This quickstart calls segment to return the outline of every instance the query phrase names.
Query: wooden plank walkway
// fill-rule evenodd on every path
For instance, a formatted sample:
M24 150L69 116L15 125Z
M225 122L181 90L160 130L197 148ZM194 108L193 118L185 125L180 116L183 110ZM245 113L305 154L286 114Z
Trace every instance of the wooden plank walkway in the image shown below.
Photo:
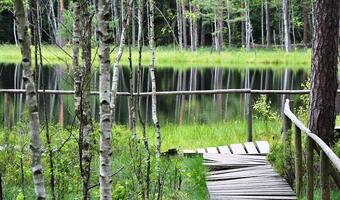
M202 154L204 159L204 165L209 168L209 172L207 173L206 182L210 200L243 199L241 200L262 199L297 199L294 192L284 179L277 174L267 160L266 155L269 151L269 144L265 141L259 141L255 143L233 144L229 146L223 146L215 148L211 147L205 149L201 148L196 151L191 150L189 154L197 153Z

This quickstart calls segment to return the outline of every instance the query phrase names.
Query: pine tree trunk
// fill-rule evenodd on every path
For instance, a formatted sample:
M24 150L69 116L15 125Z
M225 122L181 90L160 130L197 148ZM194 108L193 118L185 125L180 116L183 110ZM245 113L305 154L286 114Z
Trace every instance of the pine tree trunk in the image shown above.
M30 147L32 154L32 164L33 180L36 197L38 199L45 199L46 197L41 161L41 144L39 136L39 128L40 128L38 108L37 101L37 96L34 82L32 69L31 62L31 53L30 46L31 44L28 31L28 25L25 13L24 5L22 0L14 0L14 6L15 14L18 30L18 36L20 43L22 58L21 64L23 68L23 77L24 83L26 90L26 100L28 108L29 117L30 143Z
M271 36L272 36L271 31L271 20L270 9L268 4L268 0L265 0L265 7L266 23L266 34L267 48L270 48L271 46L272 39Z
M283 15L284 31L284 39L285 51L288 52L291 50L290 38L289 23L288 6L288 0L282 0L282 11Z
M100 200L111 200L112 198L111 190L112 184L112 177L111 179L112 171L111 166L112 158L111 137L112 117L110 103L111 96L110 91L110 36L108 32L109 26L109 0L98 0L98 26L99 46L100 80L99 86L100 98L100 138L99 142L100 154L100 170L99 168L100 176L99 180L100 190Z
M231 31L230 16L230 7L229 2L228 0L226 1L227 7L227 19L228 35L228 45L230 49L232 46L232 35Z
M309 119L308 126L311 131L316 134L327 144L332 140L334 125L335 127L335 100L337 88L338 51L339 39L339 11L340 1L336 0L323 1L321 0L315 0L314 5L314 20L312 50L311 79L310 106Z
M205 45L205 25L202 19L201 25L200 40L200 44L203 48Z
M149 0L149 7L150 11L149 20L149 34L150 58L150 62L149 71L151 80L152 88L152 117L155 128L156 142L156 164L155 168L157 180L157 187L156 185L157 191L157 198L155 199L161 199L162 194L161 193L162 184L161 181L160 160L161 152L161 139L160 126L157 115L157 108L156 89L155 68L154 62L155 60L155 45L154 24L154 0Z

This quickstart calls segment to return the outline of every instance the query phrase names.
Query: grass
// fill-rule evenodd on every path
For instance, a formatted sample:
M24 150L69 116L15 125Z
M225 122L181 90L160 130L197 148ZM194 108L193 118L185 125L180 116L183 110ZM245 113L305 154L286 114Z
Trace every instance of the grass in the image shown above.
M183 124L181 127L173 124L164 124L161 126L162 140L162 152L170 148L189 149L245 142L247 137L247 129L246 122L242 120L228 120L230 121L202 124ZM205 182L206 169L202 164L202 158L198 157L189 158L178 156L172 157L163 157L161 170L162 170L164 185L164 199L174 199L175 194L179 199L188 200L190 199L201 200L207 199L207 194ZM18 151L10 147L5 151L0 151L0 171L3 175L5 199L21 199L22 192L20 188L20 158L24 159L25 193L26 199L34 199L30 161L31 157L28 148L29 136L25 131L27 131L26 123L15 126L12 131L0 130L0 144L2 147L6 137L11 145L19 146L19 138L18 129L24 131L24 140L25 151L23 155ZM113 172L123 169L113 177L113 199L134 199L138 187L136 183L136 178L133 172L135 170L132 156L134 153L129 147L131 135L126 126L117 125L114 129L112 136L113 157L112 164ZM79 199L81 195L81 180L79 175L78 154L76 139L77 135L77 130L73 129L71 140L59 151L55 152L55 162L58 199L62 196L66 199ZM274 144L280 141L280 121L262 121L254 118L253 124L254 140L267 140L270 144ZM57 126L51 126L50 130L52 137L52 148L57 149L68 137L70 132ZM98 168L99 159L98 142L92 147L94 155L92 165L91 183L96 183L99 175ZM49 194L48 182L49 178L48 171L48 158L44 152L42 159L47 190ZM147 130L152 153L154 156L154 130L151 125ZM98 187L91 190L91 197L96 200L99 196ZM176 180L181 180L182 183L180 189L176 192L173 191ZM98 125L96 125L93 139L98 141L99 136ZM333 190L331 197L337 199L340 194L338 190ZM42 133L41 137L44 150L46 150L46 142ZM315 195L315 199L319 199L320 193L317 189ZM154 168L155 160L152 158L152 171ZM153 172L152 181L156 177ZM144 144L141 142L141 149ZM141 161L145 161L143 157Z
M158 47L156 50L156 66L161 68L166 67L170 67L179 69L183 69L193 67L231 67L237 68L241 67L258 68L285 68L298 69L302 68L309 69L311 53L310 49L299 49L287 54L280 49L263 49L253 50L248 53L243 48L231 49L227 49L219 54L208 48L200 48L195 52L178 50L177 48L171 47ZM72 47L68 45L63 48L67 53L55 46L49 45L44 45L42 48L45 64L71 66ZM21 61L20 49L13 45L0 45L0 62L5 63L17 63ZM142 56L143 58L143 65L147 66L150 60L149 57L150 57L148 48L144 48ZM134 64L137 64L138 56L137 48L133 48L132 53L132 60ZM122 65L128 65L128 54L124 52L121 62ZM111 61L113 62L115 56L116 50L111 53ZM93 58L96 54L96 49L93 49ZM96 58L95 67L98 64L97 55Z

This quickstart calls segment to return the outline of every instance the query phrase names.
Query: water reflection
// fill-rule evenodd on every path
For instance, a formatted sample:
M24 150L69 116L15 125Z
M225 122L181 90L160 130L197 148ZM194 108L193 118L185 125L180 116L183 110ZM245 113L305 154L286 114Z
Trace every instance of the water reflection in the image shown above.
M243 88L262 89L301 89L301 84L308 78L308 72L301 69L294 71L282 69L275 70L271 69L248 69L242 66L238 69L232 68L197 68L193 67L186 70L176 70L170 67L157 69L156 73L157 91L164 91L204 90L217 89ZM200 123L224 120L232 118L244 118L246 111L246 96L238 94L230 94L222 95L213 95L169 96L159 96L158 100L159 118L163 123L167 122L180 124L191 122L200 122ZM45 85L46 89L57 90L73 90L73 85L72 72L61 66L49 66L41 69L41 71L36 71L36 80L40 89ZM74 116L73 95L49 95L47 99L50 120L61 123L70 124L74 121ZM23 88L22 75L22 69L20 65L10 64L0 64L0 88L10 89L13 88L18 89ZM22 94L10 95L11 109L11 119L12 123L17 121L23 118L25 114L24 109L24 98ZM128 107L126 97L118 97L118 108L116 114L118 122L125 124L128 120ZM118 91L129 91L129 69L126 67L120 68ZM144 112L146 122L151 123L150 111L151 107L151 101L150 97L143 97L141 107L143 114ZM149 74L147 69L143 69L141 87L144 92L151 91L151 86ZM98 97L92 96L90 101L93 116L97 121L99 116ZM91 84L91 90L98 90L99 84L99 73L95 70L92 75ZM277 95L270 95L269 97L274 108L278 111L280 110L281 96ZM43 105L41 95L39 95L39 99L40 105ZM3 95L1 95L0 99L3 110Z

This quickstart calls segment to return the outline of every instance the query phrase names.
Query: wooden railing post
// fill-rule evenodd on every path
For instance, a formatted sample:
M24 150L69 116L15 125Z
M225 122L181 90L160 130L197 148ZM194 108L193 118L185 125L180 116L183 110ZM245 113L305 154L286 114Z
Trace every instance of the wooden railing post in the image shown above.
M307 153L306 158L306 162L307 180L307 187L306 191L307 195L307 200L313 200L314 185L313 174L314 174L313 169L313 161L314 153L313 149L314 141L309 137L307 137L306 152Z
M248 95L248 99L247 106L248 107L247 112L248 130L248 142L252 142L253 138L252 133L252 96L251 91Z
M301 136L301 131L296 125L295 127L295 165L295 171L296 189L296 193L298 197L301 195L302 179L302 155Z
M329 166L330 164L327 156L321 149L320 154L320 182L321 190L322 200L330 200L330 190L329 185L330 187L329 180Z
M283 115L282 131L282 134L281 139L282 143L285 143L286 139L287 133L291 128L291 124L292 124L290 119L284 114ZM289 101L289 105L291 109L292 106L292 101Z

